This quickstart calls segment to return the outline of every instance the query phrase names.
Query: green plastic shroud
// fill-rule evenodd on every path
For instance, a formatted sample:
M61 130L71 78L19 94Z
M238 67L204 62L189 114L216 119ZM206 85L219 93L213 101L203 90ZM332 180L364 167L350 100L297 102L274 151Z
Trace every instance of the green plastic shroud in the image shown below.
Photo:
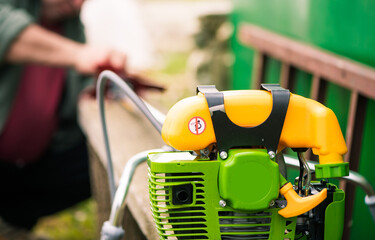
M148 156L149 176L149 193L152 213L160 239L210 239L214 240L247 239L267 239L276 240L285 239L294 240L296 235L296 225L297 217L286 219L278 214L280 208L270 207L270 201L279 197L278 192L280 183L277 165L266 156L266 152L262 150L246 149L235 149L229 151L229 157L225 160L214 160L200 159L188 152L175 152L153 153ZM330 221L325 223L325 239L339 239L336 230L342 226L342 222L337 223L337 216L343 216L343 197L339 193L336 197L337 202L333 202L327 208L325 217ZM252 155L253 164L244 158ZM231 156L235 156L237 162L233 162ZM249 203L244 202L244 198L249 198ZM250 189L256 185L255 190ZM227 200L223 205L223 199ZM257 194L252 196L251 192ZM268 168L269 172L264 171Z
M247 149L236 149L234 150L230 150L228 159L224 160L219 159L221 166L219 172L219 193L221 197L227 201L228 205L235 209L242 210L260 210L268 208L272 200L274 200L278 198L280 186L279 181L279 169L278 164L271 160L266 150L264 149L255 149L250 151Z
M327 206L325 213L324 239L329 240L341 240L343 231L344 224L345 202L345 194L343 190L339 189L337 189L333 196L333 202Z

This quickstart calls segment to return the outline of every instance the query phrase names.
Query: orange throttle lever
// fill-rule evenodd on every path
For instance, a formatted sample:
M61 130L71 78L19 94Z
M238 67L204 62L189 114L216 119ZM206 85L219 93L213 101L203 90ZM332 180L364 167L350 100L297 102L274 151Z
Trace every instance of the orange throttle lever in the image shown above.
M286 184L280 189L280 194L284 196L287 201L287 206L283 209L278 211L279 214L285 218L288 218L297 216L307 212L312 209L318 205L324 200L326 199L327 195L327 189L323 189L322 191L317 194L311 196L305 197L301 197L295 192L291 183L290 182Z

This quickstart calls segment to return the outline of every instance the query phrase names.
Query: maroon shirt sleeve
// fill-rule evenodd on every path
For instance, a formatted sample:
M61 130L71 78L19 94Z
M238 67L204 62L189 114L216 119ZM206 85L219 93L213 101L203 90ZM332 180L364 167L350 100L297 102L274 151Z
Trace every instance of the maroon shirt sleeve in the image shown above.
M54 67L28 64L24 67L19 87L9 115L0 138L0 160L20 164L25 164L36 161L46 150L58 124L58 109L62 94L65 82L65 69ZM50 30L61 33L62 29L61 26L47 26Z

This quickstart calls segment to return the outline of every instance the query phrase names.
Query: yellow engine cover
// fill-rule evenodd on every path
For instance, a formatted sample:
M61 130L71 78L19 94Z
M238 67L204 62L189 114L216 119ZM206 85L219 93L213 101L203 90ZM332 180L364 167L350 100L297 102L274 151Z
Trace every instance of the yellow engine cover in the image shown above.
M315 101L295 94L291 94L288 108L278 147L279 151L286 147L297 148L312 148L314 154L319 155L320 164L343 163L342 157L347 151L346 145L339 125L336 117L332 110ZM212 121L206 100L203 94L200 93L196 96L187 98L180 101L173 106L168 113L162 129L162 137L167 144L179 150L201 150L216 142ZM226 113L232 122L242 127L253 127L258 125L265 121L271 112L272 108L272 97L271 92L260 90L240 90L236 91L224 91L224 104Z

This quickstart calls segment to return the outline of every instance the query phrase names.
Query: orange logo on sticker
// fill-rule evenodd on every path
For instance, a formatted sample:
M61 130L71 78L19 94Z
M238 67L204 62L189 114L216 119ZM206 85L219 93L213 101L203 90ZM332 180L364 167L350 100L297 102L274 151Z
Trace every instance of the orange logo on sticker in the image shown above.
M195 134L196 135L202 134L205 130L206 128L206 124L203 118L199 117L193 117L189 122L188 126L191 133Z

